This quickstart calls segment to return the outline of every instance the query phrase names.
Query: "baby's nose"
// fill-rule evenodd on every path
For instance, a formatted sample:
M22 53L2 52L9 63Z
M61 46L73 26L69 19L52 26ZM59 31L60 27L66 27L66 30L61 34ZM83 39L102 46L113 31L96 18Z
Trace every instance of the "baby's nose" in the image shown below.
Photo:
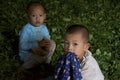
M40 17L38 16L37 15L36 20L40 20Z
M71 45L68 46L68 51L71 52L73 51L73 46Z

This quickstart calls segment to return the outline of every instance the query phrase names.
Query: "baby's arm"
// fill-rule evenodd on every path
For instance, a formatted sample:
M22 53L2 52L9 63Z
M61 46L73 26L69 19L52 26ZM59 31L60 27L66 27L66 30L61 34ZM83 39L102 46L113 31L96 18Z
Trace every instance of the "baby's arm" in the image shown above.
M36 48L32 48L33 53L38 54L36 55L44 56L48 54L49 54L50 42L51 41L45 39L43 40L38 42L38 46L40 47Z
M104 77L101 72L97 62L92 56L91 58L90 56L89 61L87 60L81 72L83 77L83 80L104 80Z
M20 33L19 45L20 49L28 51L32 48L34 47L38 47L38 45L36 41L30 41L30 36L29 35L31 34L27 28L23 29Z

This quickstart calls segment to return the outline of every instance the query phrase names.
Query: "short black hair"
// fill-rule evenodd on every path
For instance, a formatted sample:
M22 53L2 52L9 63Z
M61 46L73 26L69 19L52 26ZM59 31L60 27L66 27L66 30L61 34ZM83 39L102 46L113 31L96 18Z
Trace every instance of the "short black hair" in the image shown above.
M73 34L78 32L82 34L83 38L88 42L89 42L89 32L87 28L88 27L86 27L83 25L78 24L74 24L70 26L69 26L66 31L66 34Z
M27 4L26 9L27 14L28 13L31 6L41 6L41 7L45 13L45 8L43 6L40 1L31 1Z

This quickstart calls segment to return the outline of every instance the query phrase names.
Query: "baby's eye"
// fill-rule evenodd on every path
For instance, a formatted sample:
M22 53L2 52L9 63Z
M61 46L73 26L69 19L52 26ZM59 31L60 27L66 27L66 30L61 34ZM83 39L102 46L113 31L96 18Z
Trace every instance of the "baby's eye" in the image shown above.
M68 42L64 42L65 45L69 45L69 43Z
M43 15L38 15L41 17Z
M76 46L79 44L75 43L72 45Z
M32 15L32 17L35 17L35 15Z

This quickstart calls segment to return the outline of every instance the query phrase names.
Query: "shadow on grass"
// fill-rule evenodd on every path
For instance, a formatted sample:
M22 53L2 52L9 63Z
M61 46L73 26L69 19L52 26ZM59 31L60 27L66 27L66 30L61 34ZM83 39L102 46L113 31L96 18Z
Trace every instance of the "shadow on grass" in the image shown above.
M21 71L22 72L18 73L19 75L18 80L53 80L54 74L55 66L54 66L50 64L41 64L33 68Z

